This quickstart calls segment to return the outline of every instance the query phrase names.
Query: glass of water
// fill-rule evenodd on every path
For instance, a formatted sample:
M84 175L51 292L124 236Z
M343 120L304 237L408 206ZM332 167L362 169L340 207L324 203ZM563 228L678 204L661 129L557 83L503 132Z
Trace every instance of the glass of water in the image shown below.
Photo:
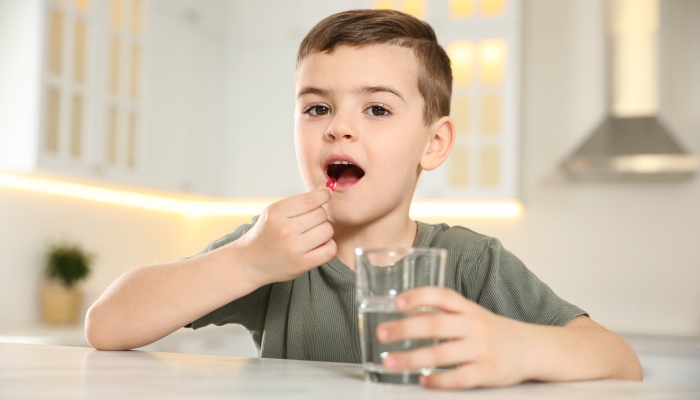
M443 249L425 248L383 247L355 249L356 281L356 297L358 308L359 324L363 363L366 379L377 382L396 383L418 383L419 375L429 375L434 369L428 368L396 372L387 372L381 362L391 352L404 351L436 344L438 339L406 340L388 343L380 343L376 336L377 327L382 323L406 317L408 313L397 311L395 304L396 297L404 291L423 286L444 286L445 267L447 251ZM438 312L434 308L416 311L419 312Z

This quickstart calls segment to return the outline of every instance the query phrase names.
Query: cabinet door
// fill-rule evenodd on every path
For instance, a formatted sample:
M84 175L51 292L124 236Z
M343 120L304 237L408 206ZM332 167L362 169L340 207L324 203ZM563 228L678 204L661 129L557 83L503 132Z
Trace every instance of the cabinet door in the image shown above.
M97 29L100 10L80 2L72 3L64 3L53 0L46 0L40 3L43 20L41 47L42 60L40 80L41 84L41 99L39 107L40 122L38 128L35 155L36 164L34 168L43 172L74 175L89 175L94 135L94 119L90 117L96 109L98 95L95 89L95 59L99 57L96 51L101 30Z

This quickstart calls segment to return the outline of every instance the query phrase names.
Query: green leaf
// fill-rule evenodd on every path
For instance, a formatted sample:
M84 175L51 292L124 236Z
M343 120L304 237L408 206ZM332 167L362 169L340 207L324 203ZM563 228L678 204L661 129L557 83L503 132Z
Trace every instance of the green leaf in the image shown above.
M70 287L74 284L86 278L90 272L90 266L94 257L75 244L64 243L53 245L47 254L46 275L50 278L56 279L66 286Z

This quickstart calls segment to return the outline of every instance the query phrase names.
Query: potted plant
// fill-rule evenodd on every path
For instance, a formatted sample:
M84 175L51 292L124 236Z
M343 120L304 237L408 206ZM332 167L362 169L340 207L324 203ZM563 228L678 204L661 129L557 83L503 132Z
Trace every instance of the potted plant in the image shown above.
M66 324L75 323L78 319L82 306L83 293L77 284L90 274L90 266L93 260L93 256L85 251L78 245L66 243L52 245L47 254L45 270L46 284L42 286L41 297L42 312L45 321L54 324Z

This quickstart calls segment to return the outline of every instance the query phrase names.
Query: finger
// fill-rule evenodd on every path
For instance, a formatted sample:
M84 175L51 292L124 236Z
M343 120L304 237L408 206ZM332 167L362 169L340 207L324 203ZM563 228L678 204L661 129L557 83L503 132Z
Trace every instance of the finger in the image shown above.
M294 226L294 231L302 234L317 226L322 224L328 221L328 216L326 211L323 207L319 207L302 215L300 215L292 218L291 221Z
M486 381L487 377L482 368L476 363L468 363L453 370L449 370L442 372L435 372L428 376L421 376L420 380L420 384L425 387L447 389L470 388L484 387L489 386Z
M475 304L458 293L450 289L432 286L426 286L407 291L398 296L396 300L396 305L399 310L407 311L424 307L429 307L436 308L449 313L462 313L467 312L473 308Z
M328 188L324 187L305 193L290 197L280 201L276 205L283 210L283 214L288 217L293 217L308 213L308 212L318 208L329 201L332 195L332 191Z
M412 315L405 318L395 320L383 323L378 326L376 334L380 342L386 343L409 339L444 339L461 338L467 336L469 327L462 315L428 312Z
M474 361L475 355L468 345L468 342L461 340L455 340L435 345L427 346L408 351L393 352L386 356L383 362L384 366L391 371L406 370L415 370L421 368L428 368L458 364L462 364Z
M337 246L334 240L331 239L325 243L318 247L308 252L304 256L304 263L309 266L314 267L322 265L334 258L337 252Z
M332 239L334 231L330 223L327 221L315 227L300 235L300 239L302 244L300 249L301 253L306 253L322 245Z

